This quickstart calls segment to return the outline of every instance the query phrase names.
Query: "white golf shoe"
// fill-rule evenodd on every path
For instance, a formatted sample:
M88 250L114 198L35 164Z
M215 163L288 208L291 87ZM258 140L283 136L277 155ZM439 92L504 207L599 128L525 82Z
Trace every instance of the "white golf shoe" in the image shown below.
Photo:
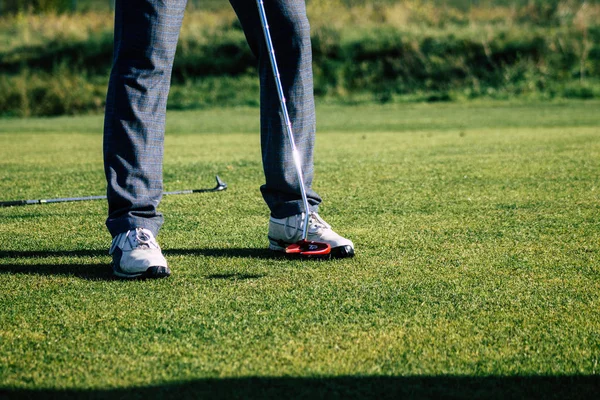
M354 246L352 241L341 236L332 230L330 225L325 222L316 212L311 212L309 216L309 223L307 240L324 243L328 243L331 247L331 256L335 258L354 257ZM296 215L281 219L270 217L268 234L269 242L269 249L275 251L285 252L287 246L301 240L303 231L305 214L301 213Z
M168 277L170 274L170 270L159 246L154 236L150 230L142 228L138 228L120 234L113 238L112 244L109 253L113 258L112 266L114 275L121 278L157 278Z

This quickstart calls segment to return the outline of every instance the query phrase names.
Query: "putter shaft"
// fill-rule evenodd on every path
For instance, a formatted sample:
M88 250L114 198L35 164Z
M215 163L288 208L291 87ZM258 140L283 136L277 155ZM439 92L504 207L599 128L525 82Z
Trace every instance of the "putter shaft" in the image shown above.
M271 37L263 0L257 0L257 4L258 8L265 40L270 58L270 62L276 86L281 108L285 121L286 132L291 148L296 172L299 183L303 205L305 212L305 219L303 228L302 239L306 240L308 235L309 207L303 176L300 154L296 146L293 133L292 126L287 107L286 100L282 85L274 48Z

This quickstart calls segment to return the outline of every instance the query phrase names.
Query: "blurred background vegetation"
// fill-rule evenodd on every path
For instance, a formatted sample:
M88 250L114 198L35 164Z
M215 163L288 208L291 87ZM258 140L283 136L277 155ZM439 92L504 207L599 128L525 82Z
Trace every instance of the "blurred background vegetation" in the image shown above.
M320 101L352 103L367 102L445 101L479 98L507 99L520 98L600 98L600 1L581 0L308 0L314 51L315 93ZM19 116L75 114L102 111L112 56L112 0L0 0L0 115ZM245 41L243 33L227 0L188 0L188 8L182 29L173 74L173 84L168 105L172 109L188 109L217 106L258 105L258 89L254 59Z

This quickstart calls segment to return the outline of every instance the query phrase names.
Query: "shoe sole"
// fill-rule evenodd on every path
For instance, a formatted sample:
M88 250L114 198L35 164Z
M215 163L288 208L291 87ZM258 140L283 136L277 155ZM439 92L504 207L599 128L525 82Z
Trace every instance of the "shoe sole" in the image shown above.
M350 258L354 257L354 247L347 245L345 246L339 246L331 249L331 253L324 256L320 256L310 257L308 258L329 259L333 259ZM286 248L278 244L274 243L270 241L269 248L272 251L286 254L289 257L297 258L298 257L303 257L300 255L290 255L285 252Z
M170 276L171 272L169 268L165 266L156 266L148 268L146 271L138 273L127 273L121 270L117 265L113 263L112 268L114 276L125 279L150 279L165 278Z
M171 275L171 272L168 266L153 266L148 268L144 271L134 273L130 273L126 272L121 269L120 264L122 253L121 249L117 247L113 254L113 259L111 265L113 271L113 275L119 278L126 279L148 279L165 278Z

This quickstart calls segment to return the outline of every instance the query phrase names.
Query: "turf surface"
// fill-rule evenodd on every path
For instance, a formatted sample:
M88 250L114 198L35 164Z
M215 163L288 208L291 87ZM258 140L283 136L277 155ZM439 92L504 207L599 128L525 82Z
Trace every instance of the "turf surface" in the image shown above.
M346 398L351 397L590 398L600 391L600 223L600 101L539 104L504 103L320 107L315 187L325 199L320 213L341 233L353 239L358 255L352 260L305 262L272 257L266 249L267 212L258 189L262 181L256 108L169 113L166 141L165 190L212 187L216 172L230 185L227 192L165 197L160 207L167 219L159 238L174 273L168 280L125 282L111 278L107 253L110 240L103 225L106 211L104 201L0 208L0 396L191 397L253 398L258 397ZM54 119L0 120L0 193L3 200L103 194L101 116Z

